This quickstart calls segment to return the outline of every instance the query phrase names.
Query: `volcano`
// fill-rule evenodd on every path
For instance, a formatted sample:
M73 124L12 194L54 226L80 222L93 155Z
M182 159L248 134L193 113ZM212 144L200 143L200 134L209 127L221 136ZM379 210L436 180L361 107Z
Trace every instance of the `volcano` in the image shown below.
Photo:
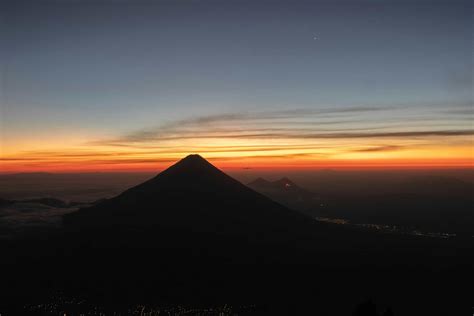
M175 311L192 310L196 306L249 306L257 309L238 315L348 315L349 310L364 297L382 297L383 301L396 302L419 300L420 308L405 315L424 315L425 308L435 300L447 307L446 315L462 314L449 311L460 302L469 302L464 289L468 284L456 284L471 274L472 251L468 244L448 249L450 240L419 238L414 236L378 233L327 223L317 222L270 199L236 181L197 155L191 155L178 162L155 177L110 199L66 215L63 228L55 228L39 238L10 244L2 249L1 271L6 271L0 292L3 302L15 301L23 306L23 297L35 297L48 291L47 285L79 298L86 298L95 304L120 308L128 306L186 306ZM289 192L297 185L285 178L274 185ZM446 253L449 260L434 260L433 254ZM417 287L406 286L416 280Z
M290 209L297 211L312 217L319 216L323 206L323 201L317 193L307 190L299 186L289 179L285 177L275 181L271 182L261 178L257 179L247 184L250 188L287 207Z
M177 230L188 233L193 232L256 236L265 239L293 231L301 231L302 226L309 227L313 223L310 218L291 210L251 189L219 170L199 155L189 155L153 178L141 184L127 190L118 196L100 203L91 207L81 209L64 217L65 226L71 228L98 228L102 229L123 228L162 230Z

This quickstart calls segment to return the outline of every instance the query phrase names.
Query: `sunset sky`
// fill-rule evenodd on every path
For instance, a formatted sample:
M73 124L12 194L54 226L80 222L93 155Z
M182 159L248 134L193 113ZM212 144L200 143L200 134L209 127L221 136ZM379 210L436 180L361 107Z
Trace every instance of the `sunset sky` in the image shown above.
M123 1L117 0L101 1L59 0L55 1L13 1L0 4L0 88L0 172L156 170L190 153L199 153L223 168L390 168L473 167L473 32L472 3L468 1L339 1Z

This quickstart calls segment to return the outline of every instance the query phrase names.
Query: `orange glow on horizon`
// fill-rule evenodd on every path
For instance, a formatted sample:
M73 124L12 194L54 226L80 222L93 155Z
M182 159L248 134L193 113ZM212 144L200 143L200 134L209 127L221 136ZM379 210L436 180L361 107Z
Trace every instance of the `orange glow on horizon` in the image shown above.
M375 169L450 169L469 169L474 168L473 159L373 159L357 160L353 159L341 160L318 160L274 158L230 158L223 159L217 158L210 158L202 155L217 167L224 170L267 170L267 171L284 169L289 170L343 169L348 170ZM44 172L65 173L98 172L159 172L169 167L179 160L185 157L185 155L179 157L167 159L157 159L156 161L138 162L129 162L111 161L107 163L96 162L80 162L76 161L68 162L54 162L27 163L17 162L3 163L0 169L0 173Z
M219 139L200 141L184 140L178 143L165 142L155 146L132 145L128 146L101 145L89 144L83 140L70 140L69 144L80 144L75 146L67 146L66 142L43 144L36 142L30 145L23 143L20 147L1 148L0 163L0 173L41 172L157 172L168 167L189 154L198 153L223 170L248 169L262 169L266 170L291 169L403 169L474 168L473 152L470 136L457 137L456 142L441 138L435 139L338 139L304 140L247 140ZM397 146L390 144L402 144Z

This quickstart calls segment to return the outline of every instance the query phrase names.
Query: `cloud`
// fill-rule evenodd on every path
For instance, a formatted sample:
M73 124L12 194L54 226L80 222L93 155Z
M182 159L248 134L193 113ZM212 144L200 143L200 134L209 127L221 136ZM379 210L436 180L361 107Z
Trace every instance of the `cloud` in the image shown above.
M400 105L392 107L377 107L367 106L336 108L279 110L275 111L261 111L237 113L225 113L214 115L201 116L169 122L156 127L142 129L116 138L97 140L90 144L95 145L117 147L156 148L172 142L177 142L186 140L225 139L259 140L278 139L300 140L313 139L398 138L407 138L457 136L472 135L472 128L462 116L451 118L446 122L446 116L439 110L443 108L436 105L430 110L426 105L421 112L419 108ZM462 114L469 110L465 103L451 110L458 111ZM424 125L425 129L421 130Z
M286 132L274 132L270 130L267 132L241 131L222 133L210 133L202 132L188 133L184 132L177 135L164 135L148 138L131 138L126 137L121 139L117 139L110 142L105 141L98 144L114 146L114 144L119 144L130 142L163 141L173 141L199 139L252 139L256 140L260 139L264 140L273 139L343 139L366 138L408 138L446 136L467 136L474 135L474 131L470 130L429 130L401 132L373 132L323 133L313 132L301 133L296 130L289 130Z
M399 150L404 148L406 146L390 145L387 145L383 146L374 146L360 149L352 150L352 152L382 152Z
M20 155L0 157L4 165L18 163L25 167L52 166L58 167L70 164L107 165L114 166L136 164L170 163L190 153L200 153L211 159L230 160L252 158L270 159L277 158L294 159L303 158L326 157L337 158L345 153L352 152L368 153L387 152L422 146L466 146L474 133L472 122L460 113L459 117L442 113L449 110L437 105L430 108L409 108L402 106L390 108L356 107L333 109L305 109L270 111L260 111L241 113L226 113L188 118L183 120L171 121L156 127L142 129L115 138L101 139L86 143L79 147L57 151L23 151ZM470 110L465 104L449 107L450 112Z
M474 130L441 130L435 131L425 130L423 131L394 132L376 133L345 133L323 134L301 135L297 137L304 138L367 138L376 138L397 137L401 137L405 138L410 137L421 137L444 136L466 136L474 135Z
M161 139L173 140L179 137L171 135L190 133L195 133L204 129L208 131L213 130L216 132L224 132L223 128L229 130L229 126L234 126L234 130L236 129L235 125L243 126L246 125L285 125L318 124L319 126L326 125L341 125L354 122L354 118L342 120L339 118L343 115L382 111L387 109L365 106L357 107L313 109L299 109L259 112L231 113L203 116L170 122L161 125L157 127L144 129L123 136L114 141L109 142L121 143L121 141L134 142L140 142ZM293 121L296 119L302 119L306 121ZM308 122L308 118L313 119ZM104 144L99 141L98 144Z

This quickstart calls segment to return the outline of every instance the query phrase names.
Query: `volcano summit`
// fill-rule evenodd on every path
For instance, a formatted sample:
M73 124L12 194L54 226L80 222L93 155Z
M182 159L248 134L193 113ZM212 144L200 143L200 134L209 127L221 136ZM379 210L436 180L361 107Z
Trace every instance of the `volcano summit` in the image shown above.
M162 230L174 230L192 232L243 235L260 239L270 239L278 235L301 231L303 227L308 228L313 225L310 218L289 209L256 192L219 170L199 155L189 155L153 178L124 192L118 196L91 207L81 209L77 212L66 215L64 219L65 226L71 228L98 228L103 229L126 228Z

